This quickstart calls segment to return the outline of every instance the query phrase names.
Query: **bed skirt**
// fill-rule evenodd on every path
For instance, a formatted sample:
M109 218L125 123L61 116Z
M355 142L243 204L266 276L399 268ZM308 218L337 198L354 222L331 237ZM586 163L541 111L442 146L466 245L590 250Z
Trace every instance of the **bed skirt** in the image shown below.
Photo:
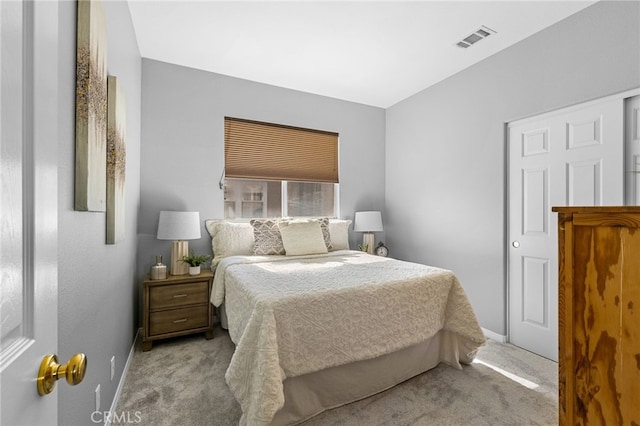
M436 335L424 342L377 358L347 364L300 376L288 378L284 381L285 406L275 415L272 425L297 424L326 410L350 403L370 396L383 391L437 366L441 361L457 368L461 368L460 363L468 364L472 362L476 352L476 344L471 343L467 346L456 334L441 330Z
M471 364L477 352L477 344L446 330L440 330L437 334L423 342L376 358L351 363L299 376L286 378L283 383L285 400L284 405L275 415L271 425L290 425L300 423L324 411L344 405L379 393L435 367L442 362L461 369L461 363ZM226 317L223 304L220 309L221 325L226 329Z

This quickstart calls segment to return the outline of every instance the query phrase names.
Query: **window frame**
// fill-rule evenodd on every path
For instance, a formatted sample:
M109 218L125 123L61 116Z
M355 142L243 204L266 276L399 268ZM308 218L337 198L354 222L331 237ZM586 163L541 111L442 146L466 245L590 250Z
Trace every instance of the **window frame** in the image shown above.
M333 213L328 217L338 218L340 214L340 206L339 202L340 198L340 183L318 182L296 181L261 179L255 179L228 177L223 177L223 186L227 186L226 180L254 182L276 182L280 183L280 215L278 216L269 215L267 206L263 211L263 217L289 217L288 196L288 184L292 182L329 184L333 185ZM249 219L252 217L246 217L242 216L242 209L236 209L234 204L234 213L238 213L232 218L227 216L227 211L225 207L223 215L225 219ZM325 217L325 215L313 215L311 216L299 216L302 217ZM229 201L225 198L225 193L223 191L223 203Z

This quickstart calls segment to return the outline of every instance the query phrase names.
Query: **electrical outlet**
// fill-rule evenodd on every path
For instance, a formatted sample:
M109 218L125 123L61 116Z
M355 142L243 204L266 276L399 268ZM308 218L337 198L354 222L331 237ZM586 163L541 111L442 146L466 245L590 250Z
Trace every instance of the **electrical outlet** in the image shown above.
M95 410L96 412L100 410L100 385L99 383L95 390Z
M110 363L110 380L113 381L115 373L115 356L114 354L111 358Z

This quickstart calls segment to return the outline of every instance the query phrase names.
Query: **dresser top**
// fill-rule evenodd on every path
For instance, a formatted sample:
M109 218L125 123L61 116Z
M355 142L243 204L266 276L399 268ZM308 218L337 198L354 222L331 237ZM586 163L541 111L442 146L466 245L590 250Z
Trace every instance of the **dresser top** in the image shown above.
M565 213L627 213L640 214L640 206L570 206L566 207L553 207L552 210L554 212Z

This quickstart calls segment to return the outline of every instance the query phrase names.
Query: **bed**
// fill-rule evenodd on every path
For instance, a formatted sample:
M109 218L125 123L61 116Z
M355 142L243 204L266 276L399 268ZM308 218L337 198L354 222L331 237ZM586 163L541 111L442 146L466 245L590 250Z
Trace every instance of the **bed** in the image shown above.
M325 410L377 393L436 366L442 362L461 369L460 363L470 363L485 339L463 289L454 273L443 269L371 255L348 249L348 221L313 220L261 220L242 223L207 221L207 228L212 236L214 279L211 302L222 311L229 334L236 347L225 377L228 385L242 408L241 424L258 425L299 423Z

